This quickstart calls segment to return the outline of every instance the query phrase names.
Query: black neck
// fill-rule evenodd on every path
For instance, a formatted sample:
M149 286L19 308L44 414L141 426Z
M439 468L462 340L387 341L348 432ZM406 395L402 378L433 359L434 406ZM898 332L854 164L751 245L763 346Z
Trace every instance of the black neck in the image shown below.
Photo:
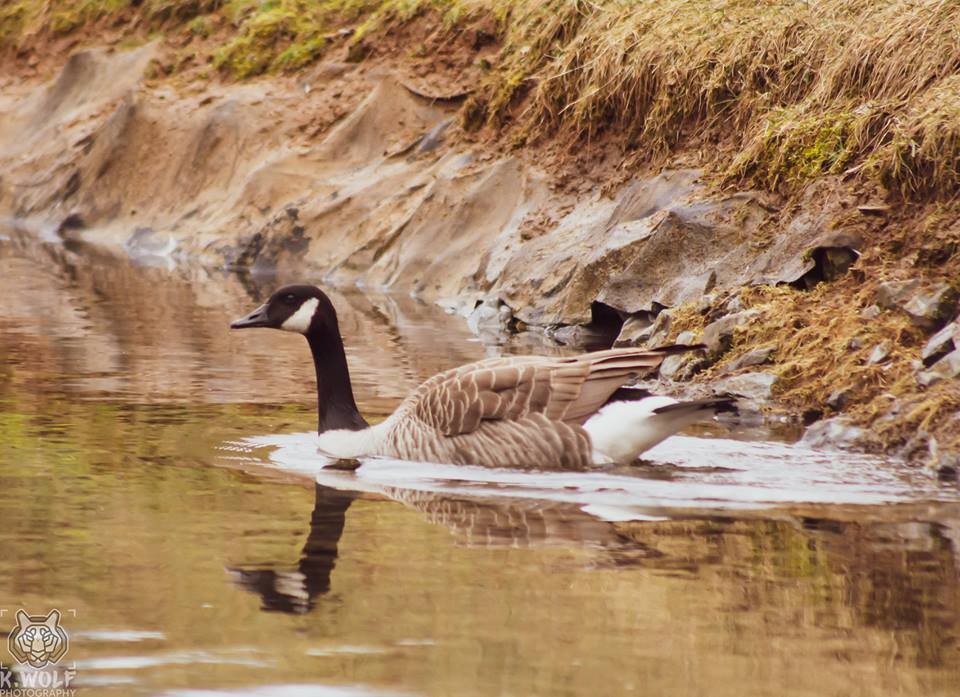
M337 329L311 329L306 336L312 352L316 372L318 401L318 432L322 433L328 430L339 429L359 430L368 427L367 423L358 411L353 394L343 343Z

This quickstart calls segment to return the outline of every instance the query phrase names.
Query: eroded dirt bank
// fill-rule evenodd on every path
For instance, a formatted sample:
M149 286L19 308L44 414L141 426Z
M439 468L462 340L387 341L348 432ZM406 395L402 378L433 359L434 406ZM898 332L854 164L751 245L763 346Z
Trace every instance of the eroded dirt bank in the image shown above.
M127 50L117 46L66 50L38 68L30 55L7 54L0 98L0 214L49 234L82 238L152 264L196 263L259 272L278 270L332 283L403 289L469 316L472 327L490 331L544 330L560 341L601 340L655 344L679 339L708 343L708 356L669 361L661 377L738 393L762 410L789 409L814 423L811 439L892 450L941 468L955 467L960 428L960 323L957 317L958 210L950 201L907 202L872 180L828 171L792 192L732 187L712 174L692 146L653 166L609 140L511 140L509 128L468 130L472 71L499 47L476 32L472 41L460 36L446 63L431 73L417 72L399 50L354 63L346 48L294 73L237 82L185 74L165 75L172 48L163 39Z

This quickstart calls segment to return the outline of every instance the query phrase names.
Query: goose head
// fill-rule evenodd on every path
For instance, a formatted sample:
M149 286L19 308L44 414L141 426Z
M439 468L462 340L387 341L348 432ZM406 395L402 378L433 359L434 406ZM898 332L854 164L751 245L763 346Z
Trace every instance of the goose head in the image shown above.
M337 315L331 300L318 288L311 285L287 285L279 289L262 305L243 317L232 322L230 328L235 329L262 327L279 329L304 335L311 349L317 380L318 410L318 432L335 429L359 430L368 426L356 407L343 342L339 332Z
M232 322L230 328L235 329L262 327L278 329L308 335L313 332L337 328L336 313L330 300L320 289L310 285L287 285L278 290L262 305L243 317Z

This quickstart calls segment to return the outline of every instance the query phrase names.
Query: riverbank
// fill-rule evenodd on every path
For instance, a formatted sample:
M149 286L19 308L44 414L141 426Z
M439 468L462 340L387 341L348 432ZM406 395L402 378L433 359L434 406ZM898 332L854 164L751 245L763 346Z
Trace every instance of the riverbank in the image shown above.
M0 214L114 248L148 263L199 263L407 290L467 315L478 330L541 330L570 343L598 336L651 345L679 338L707 341L708 358L666 365L666 378L736 391L763 411L786 410L816 424L824 440L897 453L935 467L955 467L960 444L960 330L955 323L960 257L958 46L950 31L960 10L900 3L878 8L867 2L793 3L603 3L283 1L274 3L90 0L47 5L23 0L0 9L0 50L5 68L0 99Z

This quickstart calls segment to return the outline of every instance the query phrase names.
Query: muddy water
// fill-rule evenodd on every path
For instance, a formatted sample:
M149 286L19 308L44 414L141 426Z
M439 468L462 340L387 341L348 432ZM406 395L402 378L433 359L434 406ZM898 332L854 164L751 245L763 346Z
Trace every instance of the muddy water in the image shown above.
M747 441L722 433L682 438L651 454L651 465L608 472L577 474L491 472L397 463L370 463L355 473L322 472L305 435L314 423L311 365L301 340L278 332L229 333L226 322L254 304L275 283L201 271L176 272L118 261L93 250L31 241L8 230L0 244L0 492L0 632L12 629L17 608L36 615L58 607L71 640L64 662L76 668L78 695L610 695L614 694L727 695L948 695L960 689L960 527L956 490L891 463L813 453L784 443ZM413 384L438 369L502 350L477 340L456 320L406 298L337 294L361 406L371 415L386 413Z

